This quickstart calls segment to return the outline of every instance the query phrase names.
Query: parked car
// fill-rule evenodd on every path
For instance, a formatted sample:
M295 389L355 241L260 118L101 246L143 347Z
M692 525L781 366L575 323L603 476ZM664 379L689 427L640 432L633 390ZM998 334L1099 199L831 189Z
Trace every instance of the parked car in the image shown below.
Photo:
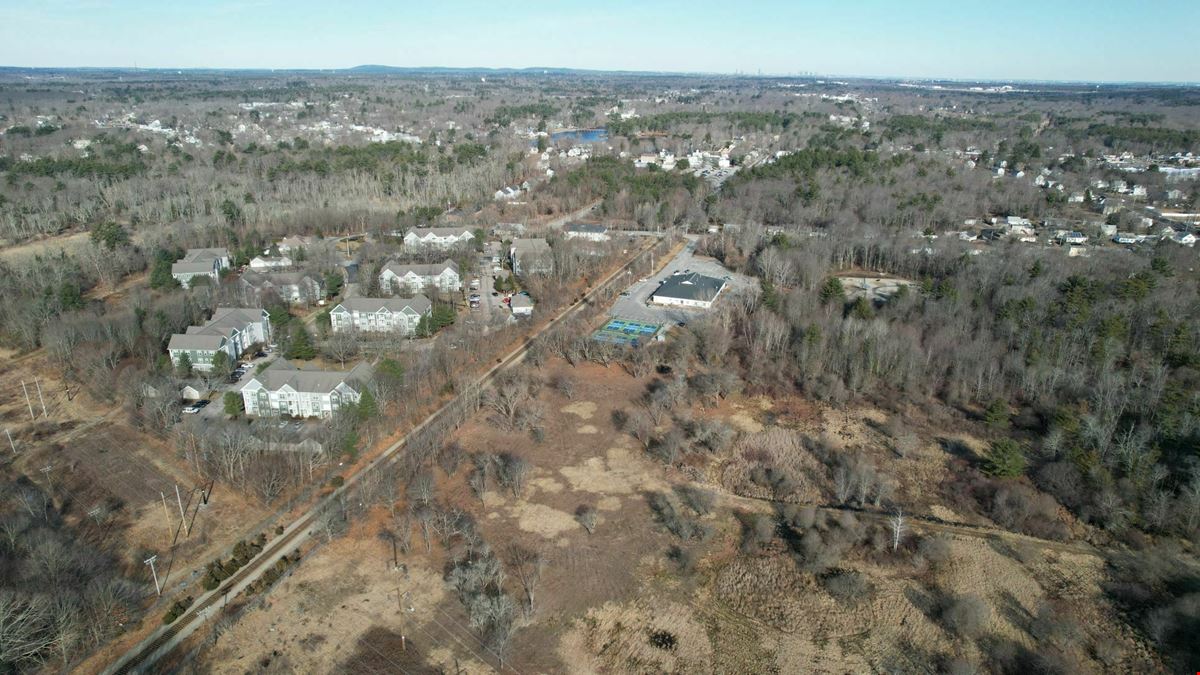
M199 400L190 405L183 408L182 411L183 414L196 414L200 412L200 410L207 406L211 402L208 400Z

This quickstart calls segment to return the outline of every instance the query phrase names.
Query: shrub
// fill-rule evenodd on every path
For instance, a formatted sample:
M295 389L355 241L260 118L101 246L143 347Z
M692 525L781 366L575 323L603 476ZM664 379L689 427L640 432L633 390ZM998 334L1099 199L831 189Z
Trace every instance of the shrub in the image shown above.
M189 607L193 604L194 600L192 596L188 596L173 603L164 615L162 621L164 625L168 625L172 623L185 613Z
M837 601L844 606L853 607L868 599L874 590L864 575L857 571L837 569L821 576L821 582L827 592Z
M940 536L936 536L922 539L918 545L918 550L921 555L932 567L936 568L941 566L950 561L952 556L950 542L944 537Z
M593 506L587 505L579 505L575 511L575 518L584 528L589 534L593 534L597 521L597 511Z
M334 475L329 481L330 486L334 488L341 488L344 484L344 478L340 475Z
M676 492L684 504L694 511L698 515L705 515L710 513L716 501L716 494L710 490L698 486L690 485L682 485L675 488Z
M943 625L950 631L962 637L974 638L983 634L986 629L991 617L991 608L983 598L974 594L968 594L951 598L943 608L940 615Z

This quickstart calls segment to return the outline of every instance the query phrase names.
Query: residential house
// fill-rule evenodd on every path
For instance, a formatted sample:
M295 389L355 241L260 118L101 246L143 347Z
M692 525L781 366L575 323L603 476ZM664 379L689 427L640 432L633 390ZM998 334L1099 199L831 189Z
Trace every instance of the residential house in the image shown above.
M261 302L264 294L273 293L282 301L297 305L312 304L326 297L324 282L319 276L299 271L262 273L247 271L242 276L239 282L247 292Z
M1138 243L1139 237L1133 233L1123 232L1119 232L1113 237L1113 241L1118 244L1134 244Z
M437 227L433 228L413 228L404 235L404 243L406 247L422 249L447 249L458 246L471 244L475 238L474 234L470 229L463 227Z
M1081 245L1086 243L1088 238L1085 235L1078 231L1068 231L1059 234L1057 238L1060 242L1070 245Z
M180 399L184 401L195 401L201 399L207 391L207 388L203 388L198 384L191 384L189 383L180 388L179 393Z
M441 263L433 264L408 264L396 262L390 262L384 266L379 275L380 288L393 295L404 291L411 295L419 292L428 287L433 287L445 292L461 290L462 283L458 267L452 260L448 259Z
M533 302L528 296L521 294L517 294L510 297L510 307L511 311L514 316L531 316L533 311Z
M240 390L247 416L331 417L337 410L346 405L357 404L371 376L370 366L363 363L348 371L333 371L301 369L285 359L277 359L261 372L255 374Z
M235 360L252 345L270 342L271 330L269 316L266 310L254 308L218 308L211 319L201 326L189 326L184 334L173 334L168 345L168 351L173 364L178 366L186 353L193 369L200 371L212 370L214 357L219 352L225 352L231 362Z
M429 299L421 295L410 298L395 297L382 299L357 297L345 299L330 311L331 330L336 333L354 330L361 332L398 332L402 334L414 333L421 318L430 314L432 305Z
M1068 198L1067 202L1073 204L1078 203L1082 203L1085 201L1085 197L1084 193L1080 192L1073 192Z
M301 250L310 250L315 246L319 244L322 240L313 236L294 236L285 237L274 247L282 254L293 254Z
M514 239L510 247L509 254L513 271L518 275L549 274L553 269L552 251L545 239Z
M602 242L610 240L607 227L600 224L578 223L569 223L563 228L564 236L568 240L577 238L595 242Z
M710 308L726 285L725 280L707 276L692 272L685 272L669 276L650 297L650 302L655 304L704 309Z
M172 265L172 276L185 288L191 287L193 279L197 277L209 277L214 283L218 280L220 271L230 267L230 258L227 248L200 248L198 249L188 249L182 259Z
M281 269L289 267L293 264L291 258L285 255L278 256L280 257L261 256L257 256L252 259L249 264L250 269L257 271L273 269Z

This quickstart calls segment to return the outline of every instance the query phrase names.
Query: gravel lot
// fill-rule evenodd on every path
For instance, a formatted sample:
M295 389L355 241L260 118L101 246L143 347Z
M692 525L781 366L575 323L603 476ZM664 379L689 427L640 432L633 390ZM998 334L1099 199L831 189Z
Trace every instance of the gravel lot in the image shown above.
M694 255L698 237L690 236L687 246L657 274L644 280L636 280L624 291L629 294L618 297L610 311L611 316L651 323L671 323L686 322L702 314L704 310L664 307L647 304L648 299L666 277L677 271L681 272L687 270L718 278L729 277L728 285L716 303L722 303L724 296L732 291L753 286L755 282L752 278L731 272L714 259Z

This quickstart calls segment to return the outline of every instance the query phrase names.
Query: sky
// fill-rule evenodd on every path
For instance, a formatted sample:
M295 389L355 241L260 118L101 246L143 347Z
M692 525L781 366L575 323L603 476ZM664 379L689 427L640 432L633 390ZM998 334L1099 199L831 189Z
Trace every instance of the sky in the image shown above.
M484 2L479 0L325 0L167 0L0 0L0 65L36 67L293 68L344 68L368 63L412 67L554 67L646 71L1004 80L1200 82L1200 0L839 0L835 1L781 0L645 0Z

